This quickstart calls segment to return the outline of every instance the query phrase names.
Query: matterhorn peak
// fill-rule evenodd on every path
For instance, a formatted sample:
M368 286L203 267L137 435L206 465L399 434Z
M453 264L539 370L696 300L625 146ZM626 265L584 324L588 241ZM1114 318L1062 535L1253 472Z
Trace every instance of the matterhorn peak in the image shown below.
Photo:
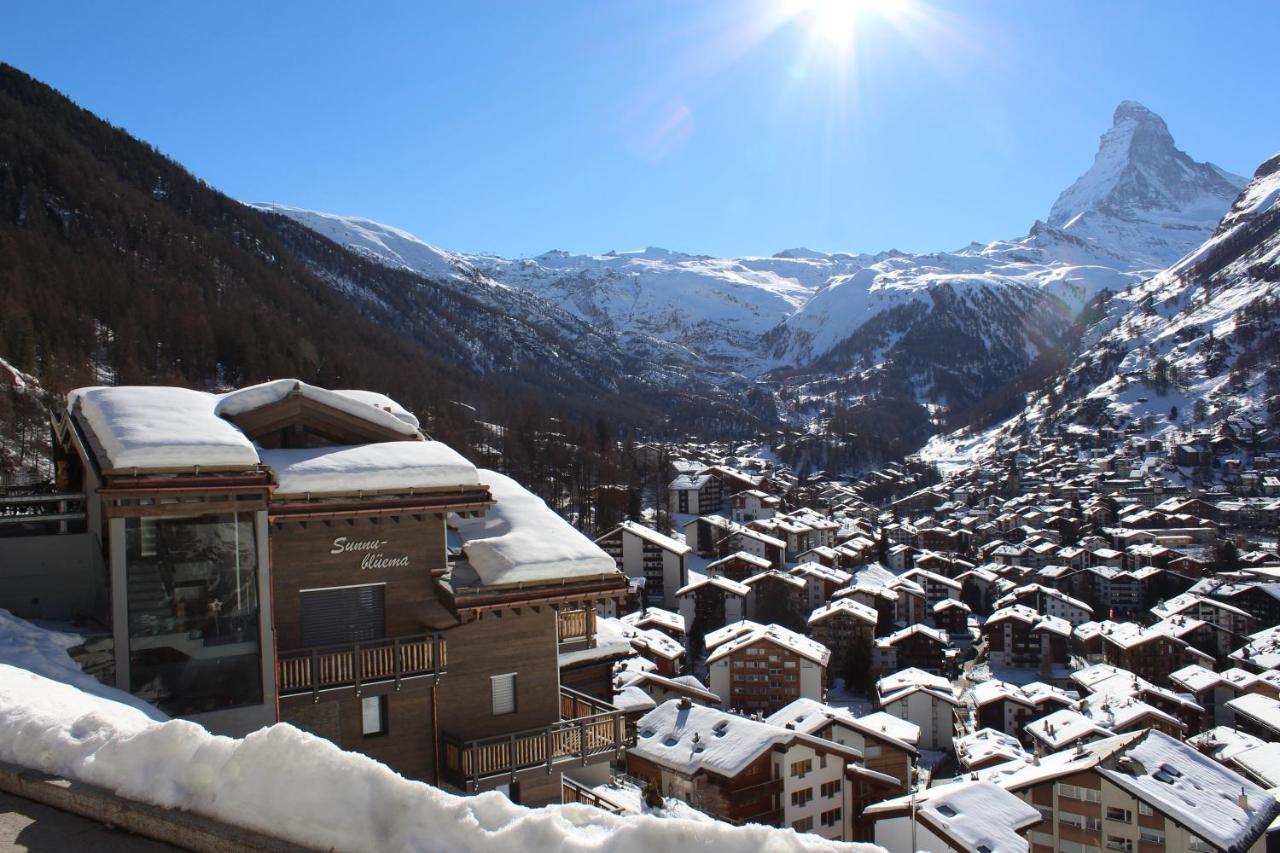
M1156 268L1167 266L1204 239L1247 181L1207 162L1198 162L1177 148L1164 119L1137 101L1124 100L1115 108L1112 125L1101 137L1092 167L1056 199L1046 223L1106 249L1122 248Z
M1123 100L1116 108L1113 115L1113 126L1126 121L1149 122L1167 128L1162 118L1139 102L1132 100Z

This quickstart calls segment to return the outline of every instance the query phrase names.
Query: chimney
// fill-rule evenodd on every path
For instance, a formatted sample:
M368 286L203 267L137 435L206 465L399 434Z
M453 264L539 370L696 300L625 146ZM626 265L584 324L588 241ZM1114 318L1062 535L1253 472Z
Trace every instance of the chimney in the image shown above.
M1251 810L1251 806L1245 789L1242 786L1240 794L1237 800L1237 805L1244 810Z
M678 707L683 710L691 708L692 704L691 699L687 696L683 696L679 701Z

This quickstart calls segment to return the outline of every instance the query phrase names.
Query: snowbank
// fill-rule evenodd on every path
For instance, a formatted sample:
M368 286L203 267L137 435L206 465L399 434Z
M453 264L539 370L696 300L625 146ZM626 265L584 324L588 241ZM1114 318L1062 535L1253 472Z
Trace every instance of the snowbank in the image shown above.
M8 664L75 687L84 692L130 706L152 719L162 721L168 719L162 712L137 697L103 684L89 674L84 673L69 655L68 650L82 643L83 639L77 635L43 628L12 615L9 611L0 608L0 663Z
M452 517L450 522L460 536L468 561L484 585L546 582L619 573L617 565L610 556L546 505L543 501L506 476L493 471L480 470L480 480L489 486L495 502L483 518Z
M497 792L462 798L423 783L406 780L372 759L340 750L329 742L282 723L239 739L213 736L192 721L155 722L136 709L95 696L16 667L0 664L0 759L105 788L125 797L171 808L187 810L322 849L353 851L452 851L541 850L640 853L687 850L756 851L880 850L872 845L843 845L788 830L645 816L615 816L588 806L570 805L531 809L516 805Z

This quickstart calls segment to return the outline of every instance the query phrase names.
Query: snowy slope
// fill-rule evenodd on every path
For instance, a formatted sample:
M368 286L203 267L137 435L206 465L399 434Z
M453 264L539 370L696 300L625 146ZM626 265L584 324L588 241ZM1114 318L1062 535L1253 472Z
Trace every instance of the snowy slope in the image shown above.
M1136 424L1149 436L1181 435L1196 429L1209 428L1227 418L1250 418L1262 424L1280 401L1280 229L1280 158L1278 154L1260 167L1207 240L1171 267L1110 299L1105 316L1087 333L1084 350L1048 394L1039 395L1020 415L983 433L936 436L923 451L925 458L951 466L974 462L1060 430L1091 430L1101 423L1118 427Z

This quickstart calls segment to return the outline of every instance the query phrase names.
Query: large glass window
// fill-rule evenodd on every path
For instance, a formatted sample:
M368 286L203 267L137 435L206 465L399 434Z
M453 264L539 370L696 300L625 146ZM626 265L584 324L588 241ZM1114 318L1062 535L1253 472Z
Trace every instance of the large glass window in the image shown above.
M126 521L126 550L130 651L131 691L175 716L262 703L257 575L257 547L253 512L185 518L131 518Z

